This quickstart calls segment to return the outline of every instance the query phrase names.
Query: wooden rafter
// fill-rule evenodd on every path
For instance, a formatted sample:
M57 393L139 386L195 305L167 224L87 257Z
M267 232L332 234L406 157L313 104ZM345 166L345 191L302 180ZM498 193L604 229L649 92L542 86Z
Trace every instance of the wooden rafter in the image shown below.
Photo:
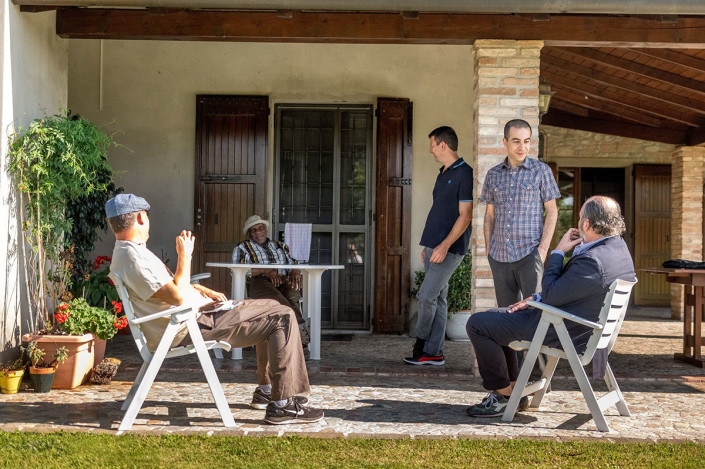
M700 58L689 55L681 52L668 49L644 48L632 48L631 51L647 56L678 65L680 67L687 68L694 71L701 72L705 72L705 60Z
M675 107L682 108L688 112L705 115L705 106L699 106L695 105L693 100L676 94L663 91L622 78L612 75L597 72L589 67L578 64L570 60L553 56L554 55L543 54L541 64L542 68L549 65L582 77L594 84L599 85L607 85L618 88L640 97L662 102L660 105L654 107L663 107L664 104L670 108ZM560 48L561 53L565 50L570 57L572 49L564 49Z
M561 99L579 106L626 119L633 122L653 127L658 127L663 124L661 120L650 116L633 107L629 107L622 105L618 105L610 101L593 98L561 86L554 86L552 89L558 93L552 99Z
M608 67L645 77L650 80L668 84L672 86L676 86L694 92L699 93L705 96L705 82L688 78L677 74L665 71L609 54L607 54L596 49L584 48L560 48L559 51L568 51L570 53Z
M416 20L407 20L397 13L343 12L292 12L291 18L278 18L276 12L246 11L202 11L168 10L153 12L145 10L116 10L92 8L57 9L57 34L66 38L243 41L286 42L390 43L402 44L470 44L479 39L543 40L548 44L593 45L646 47L699 48L705 35L705 17L678 17L673 23L661 23L647 18L588 15L551 15L547 21L536 22L524 17L509 14L496 15L421 13Z
M641 110L655 116L682 123L691 126L696 127L700 124L700 120L694 117L672 109L662 105L660 101L644 97L635 97L616 92L608 87L601 86L598 82L588 82L569 76L573 73L561 69L558 74L555 69L542 65L541 70L541 75L548 83L560 85L581 93L585 94L596 99L608 100L621 105L629 107L635 110Z
M569 114L559 111L551 110L542 118L542 124L565 128L573 129L639 139L660 142L670 144L683 144L685 140L684 136L684 132L675 130L649 127L603 119L593 118L595 117L586 118Z

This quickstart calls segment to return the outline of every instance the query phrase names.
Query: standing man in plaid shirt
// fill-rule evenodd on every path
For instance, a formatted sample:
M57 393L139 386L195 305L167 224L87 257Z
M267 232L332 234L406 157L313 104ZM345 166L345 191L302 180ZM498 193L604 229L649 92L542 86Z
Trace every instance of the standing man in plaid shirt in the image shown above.
M505 124L503 143L507 151L507 156L504 161L488 171L480 200L487 204L484 220L484 239L493 276L498 307L507 307L540 291L544 264L557 221L557 208L556 199L561 196L551 169L544 163L528 157L532 132L529 123L520 119L514 119Z

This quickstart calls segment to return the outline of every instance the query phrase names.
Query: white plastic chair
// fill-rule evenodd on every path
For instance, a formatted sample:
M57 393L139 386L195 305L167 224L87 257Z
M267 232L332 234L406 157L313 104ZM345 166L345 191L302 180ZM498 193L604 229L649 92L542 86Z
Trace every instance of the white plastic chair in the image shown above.
M630 417L628 408L610 367L607 362L604 377L609 393L598 399L595 394L583 367L592 361L596 351L605 355L605 361L615 342L623 322L632 288L637 283L616 279L611 285L604 302L597 323L589 321L546 304L528 300L529 305L542 310L542 316L532 341L515 341L509 344L512 349L520 351L527 350L526 356L507 406L501 420L509 423L513 420L521 397L534 394L529 406L535 409L539 407L549 385L559 359L566 358L578 383L598 430L605 432L611 431L603 414L604 410L615 404L621 416ZM583 354L577 354L565 325L564 320L571 321L594 329ZM528 379L540 352L549 357L541 377L538 381L527 385ZM562 349L542 345L550 325L554 327L560 341Z
M136 318L127 290L118 274L112 272L110 276L117 289L136 345L144 362L120 410L126 410L125 415L118 429L118 434L130 430L151 387L164 359L196 353L198 357L225 427L235 427L235 422L207 350L216 349L230 350L230 344L222 341L204 341L197 323L197 310L189 306L178 306L143 317ZM150 352L140 325L159 318L171 318L154 353ZM193 344L186 346L170 347L180 327L185 324Z

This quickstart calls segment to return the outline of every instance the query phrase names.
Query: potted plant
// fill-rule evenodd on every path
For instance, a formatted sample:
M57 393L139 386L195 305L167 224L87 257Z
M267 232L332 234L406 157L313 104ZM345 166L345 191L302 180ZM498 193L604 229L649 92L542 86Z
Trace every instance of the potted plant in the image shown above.
M46 353L42 348L39 348L36 341L31 341L27 347L27 354L31 363L30 370L30 376L35 392L49 392L52 386L54 379L56 370L59 364L63 363L68 357L68 351L65 346L55 347L55 353L51 356L55 359L47 364L44 360Z
M66 363L56 374L54 387L58 389L71 389L85 382L90 376L92 368L103 360L106 341L127 325L126 317L118 317L115 309L108 310L104 308L89 305L84 298L75 298L69 302L60 304L55 314L56 325L51 330L52 334L24 334L23 341L37 343L39 348L45 350L56 344L60 344L67 348L68 356Z
M9 361L3 364L0 364L0 391L4 394L13 394L18 392L21 381L24 374L26 363L23 348L20 351L20 356L15 360Z
M106 228L103 205L116 190L112 180L112 170L107 163L107 149L114 144L113 139L86 120L66 113L34 120L26 129L17 129L10 137L8 152L8 171L19 194L19 211L22 230L21 244L26 293L29 306L31 336L22 336L25 342L36 340L35 334L67 334L59 328L54 313L60 304L71 302L74 296L70 288L87 268L85 259L97 237L97 228ZM79 333L77 346L93 350L95 337L90 329ZM68 344L70 358L62 369L69 368L73 352ZM62 337L56 340L49 338L49 343L70 338ZM88 373L93 365L91 358Z
M466 330L467 321L471 313L471 298L472 258L469 252L463 259L450 278L448 285L447 303L448 307L448 321L446 327L446 335L450 340L461 341L469 341ZM424 279L424 271L415 271L415 288L411 291L411 295L415 296L422 284Z

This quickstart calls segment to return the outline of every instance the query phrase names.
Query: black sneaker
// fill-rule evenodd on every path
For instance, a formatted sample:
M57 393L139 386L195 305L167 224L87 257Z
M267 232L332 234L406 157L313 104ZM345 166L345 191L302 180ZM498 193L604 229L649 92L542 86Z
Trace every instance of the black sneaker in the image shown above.
M438 356L434 356L424 353L417 357L408 357L404 358L404 362L414 365L432 365L439 366L444 365L445 361L443 355Z
M423 349L425 344L425 340L417 338L413 348L412 355L413 359L414 358L420 357L423 353Z
M466 409L466 412L469 416L478 418L502 416L510 398L494 392L490 392L481 403ZM517 410L518 412L526 410L529 406L529 401L528 396L523 396L520 400Z
M323 419L324 415L322 410L303 407L295 398L291 398L284 407L278 407L275 402L270 402L267 406L264 421L268 423L276 425L304 423L314 423Z
M271 401L270 395L266 394L258 387L254 391L250 407L261 410L266 409ZM296 396L294 397L301 405L305 405L308 403L308 399L304 396Z

